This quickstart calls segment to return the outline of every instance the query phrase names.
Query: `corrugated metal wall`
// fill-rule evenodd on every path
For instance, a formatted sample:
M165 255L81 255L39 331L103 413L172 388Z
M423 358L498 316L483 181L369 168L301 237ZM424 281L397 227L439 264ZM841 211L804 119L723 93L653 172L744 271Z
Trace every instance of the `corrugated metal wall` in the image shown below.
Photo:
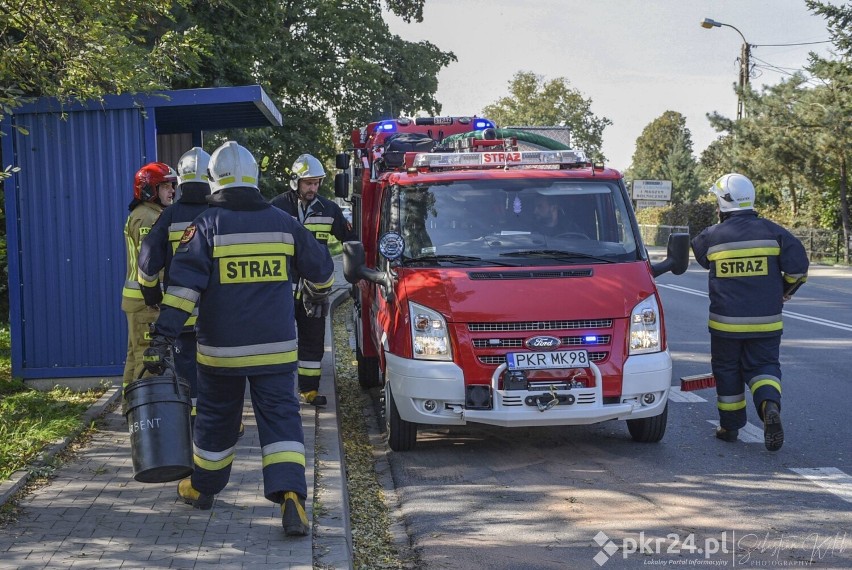
M132 178L138 167L146 162L146 121L138 108L67 113L64 118L57 113L15 114L14 123L30 131L28 135L13 134L14 161L21 169L14 188L17 212L8 211L10 290L12 313L13 374L27 378L121 375L126 351L126 323L119 304L125 269L123 228L132 194ZM149 132L148 147L153 138Z
M193 137L191 133L182 133L180 134L156 135L158 160L167 164L176 169L178 161L183 154L194 146L193 141Z

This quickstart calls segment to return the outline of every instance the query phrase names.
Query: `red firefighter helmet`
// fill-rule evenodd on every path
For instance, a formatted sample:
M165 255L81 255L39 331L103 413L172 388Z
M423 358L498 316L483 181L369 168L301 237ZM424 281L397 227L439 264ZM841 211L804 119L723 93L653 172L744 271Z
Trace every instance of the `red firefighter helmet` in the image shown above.
M174 184L177 179L177 174L172 168L165 164L160 162L153 162L145 165L135 174L134 181L134 198L141 201L152 202L158 199L158 194L157 190L159 185L170 182Z

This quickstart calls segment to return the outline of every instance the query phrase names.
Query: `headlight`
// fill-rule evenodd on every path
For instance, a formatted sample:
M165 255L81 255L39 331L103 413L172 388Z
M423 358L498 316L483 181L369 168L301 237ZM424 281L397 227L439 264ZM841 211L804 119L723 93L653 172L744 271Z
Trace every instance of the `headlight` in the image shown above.
M449 333L446 322L442 315L433 310L409 301L409 309L412 338L412 353L414 359L439 360L452 360L452 354Z
M660 312L654 295L652 295L636 305L632 311L630 318L629 355L657 352L661 350Z

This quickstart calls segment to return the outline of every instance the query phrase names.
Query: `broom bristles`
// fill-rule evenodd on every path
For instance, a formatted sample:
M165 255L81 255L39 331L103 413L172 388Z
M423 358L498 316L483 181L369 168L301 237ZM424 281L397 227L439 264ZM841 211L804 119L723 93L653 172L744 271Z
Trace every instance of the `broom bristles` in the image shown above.
M716 385L715 376L711 373L701 374L681 377L681 386L680 388L681 392L686 392L709 388L714 388Z

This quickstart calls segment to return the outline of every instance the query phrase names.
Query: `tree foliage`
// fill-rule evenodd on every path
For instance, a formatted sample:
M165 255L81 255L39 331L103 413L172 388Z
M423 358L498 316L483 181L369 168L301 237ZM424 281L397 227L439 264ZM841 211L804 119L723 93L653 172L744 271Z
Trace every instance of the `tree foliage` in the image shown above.
M0 93L0 119L29 97L51 96L63 101L70 99L100 99L104 94L152 90L166 87L175 81L194 77L200 61L211 40L195 27L175 30L171 13L173 1L167 0L0 0ZM179 5L190 0L177 0Z
M672 180L672 201L675 203L692 201L700 195L700 186L698 181L697 164L692 152L693 146L690 132L686 125L686 118L676 111L667 111L646 126L637 140L631 166L625 175L632 180Z
M530 72L518 71L509 83L509 94L484 107L482 114L501 126L562 126L570 128L572 146L584 150L591 159L603 161L604 157L601 150L604 129L613 123L609 118L595 116L591 111L592 99L584 98L581 92L570 87L569 80L560 77L546 82L543 77Z

